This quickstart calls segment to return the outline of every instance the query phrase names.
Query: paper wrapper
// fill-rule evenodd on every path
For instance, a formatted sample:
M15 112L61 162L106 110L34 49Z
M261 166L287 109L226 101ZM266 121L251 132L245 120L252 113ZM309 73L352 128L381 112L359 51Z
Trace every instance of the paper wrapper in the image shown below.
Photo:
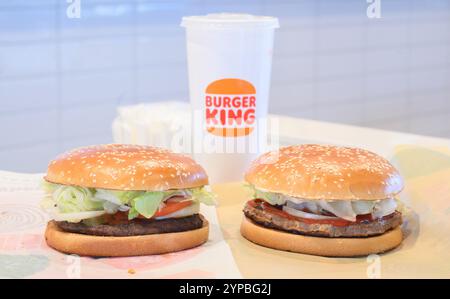
M203 246L183 252L163 255L125 258L80 258L59 253L47 247L43 238L46 217L37 206L42 193L34 191L38 185L36 181L39 175L22 175L0 172L0 222L0 277L13 277L107 278L111 277L128 278L138 277L153 278L238 278L242 276L248 278L450 278L450 153L447 147L434 149L415 146L397 146L389 158L398 168L405 178L406 188L399 197L406 205L403 228L405 239L400 247L382 255L354 258L327 258L279 251L259 246L244 239L239 233L243 205L251 196L242 183L235 183L213 186L213 190L219 195L218 220L215 208L206 208L203 212L211 224L210 240Z
M202 213L208 220L210 224L210 237L206 244L193 249L168 254L136 257L106 258L99 258L81 257L59 253L47 246L43 235L48 218L39 207L39 203L43 195L38 189L42 175L28 175L0 172L0 278L237 278L241 277L233 258L229 247L224 240L217 221L216 207L202 207Z
M446 149L432 149L415 146L398 146L390 158L404 176L406 186L400 197L405 204L403 231L405 236L403 243L397 248L384 254L355 258L332 258L312 256L269 249L252 243L241 236L239 232L243 205L252 196L242 183L227 184L215 186L214 190L219 194L220 208L218 209L219 219L225 238L230 246L239 269L245 278L450 278L450 152Z

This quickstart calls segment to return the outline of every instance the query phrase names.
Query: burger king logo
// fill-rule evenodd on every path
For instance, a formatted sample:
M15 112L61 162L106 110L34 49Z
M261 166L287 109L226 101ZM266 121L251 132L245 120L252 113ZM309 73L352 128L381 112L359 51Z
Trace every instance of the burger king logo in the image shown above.
M250 82L240 79L229 78L215 81L208 85L205 92L205 114L207 131L215 136L228 137L240 137L249 135L254 131L256 107L256 89Z

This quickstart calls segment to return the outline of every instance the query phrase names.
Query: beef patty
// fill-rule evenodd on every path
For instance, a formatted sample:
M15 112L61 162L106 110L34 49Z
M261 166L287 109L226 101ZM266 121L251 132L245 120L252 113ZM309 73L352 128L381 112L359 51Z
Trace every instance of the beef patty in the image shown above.
M276 229L296 234L300 234L307 235L325 237L364 237L382 234L389 230L399 226L402 222L401 213L396 211L392 214L378 219L354 223L350 222L348 225L342 226L336 226L332 224L316 223L307 223L296 217L284 217L278 213L274 213L265 209L261 202L256 204L251 205L247 203L243 211L245 215L256 223L269 228Z
M203 226L202 216L198 214L195 214L190 216L179 218L171 218L158 220L152 219L141 219L137 218L126 222L127 223L110 224L88 225L82 222L78 223L72 223L65 221L55 221L58 227L63 230L68 232L91 235L102 236L128 236L145 235L166 233L187 231L197 229Z

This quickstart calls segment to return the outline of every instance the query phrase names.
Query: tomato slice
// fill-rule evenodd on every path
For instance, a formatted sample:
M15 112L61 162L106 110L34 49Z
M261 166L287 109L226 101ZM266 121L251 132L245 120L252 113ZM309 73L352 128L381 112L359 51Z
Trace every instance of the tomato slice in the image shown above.
M152 218L155 217L160 217L168 215L185 208L191 205L193 202L192 200L178 201L172 201L168 200L170 201L165 202L163 208L155 213Z

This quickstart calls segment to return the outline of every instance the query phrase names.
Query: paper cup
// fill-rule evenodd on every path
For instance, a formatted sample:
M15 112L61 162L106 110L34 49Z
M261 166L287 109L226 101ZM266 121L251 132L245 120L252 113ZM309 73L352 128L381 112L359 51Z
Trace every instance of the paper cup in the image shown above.
M266 137L261 127L266 125L268 108L274 29L279 27L277 18L242 14L211 14L203 16L195 16L183 17L181 25L186 28L190 99L192 110L192 142L194 157L206 168L212 183L240 180L250 162L263 151Z

